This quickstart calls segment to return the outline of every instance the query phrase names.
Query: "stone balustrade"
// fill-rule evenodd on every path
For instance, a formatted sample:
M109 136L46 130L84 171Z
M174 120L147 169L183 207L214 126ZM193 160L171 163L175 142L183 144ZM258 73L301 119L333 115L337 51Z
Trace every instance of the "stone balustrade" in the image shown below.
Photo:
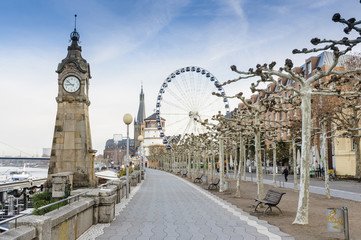
M71 240L76 239L90 227L95 224L102 223L111 223L115 217L115 205L121 202L121 199L125 197L126 191L126 178L122 177L118 180L114 180L94 189L80 189L71 191L71 195L75 195L80 193L84 193L77 202L74 198L68 205L40 216L31 215L17 219L17 228L15 228L15 222L10 222L10 230L0 234L0 239L9 240L21 239L22 240L30 240L67 239ZM130 186L136 186L138 182L140 171L134 171L130 177Z

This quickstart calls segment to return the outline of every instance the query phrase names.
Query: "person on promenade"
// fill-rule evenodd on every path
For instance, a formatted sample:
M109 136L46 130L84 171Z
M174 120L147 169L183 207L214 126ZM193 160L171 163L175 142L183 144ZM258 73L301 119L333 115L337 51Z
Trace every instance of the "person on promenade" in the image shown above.
M285 180L287 183L288 179L289 171L288 172L288 167L285 167L282 173L283 174L284 174Z

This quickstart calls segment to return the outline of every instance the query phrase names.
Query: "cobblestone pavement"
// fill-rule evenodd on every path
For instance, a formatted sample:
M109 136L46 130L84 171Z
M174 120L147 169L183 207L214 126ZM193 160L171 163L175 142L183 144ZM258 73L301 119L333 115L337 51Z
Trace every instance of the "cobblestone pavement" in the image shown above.
M93 237L88 236L81 236L85 239L94 239L95 235L97 240L109 239L154 239L158 240L163 239L235 239L295 239L289 235L280 231L278 227L270 225L266 222L248 214L219 198L195 185L168 173L150 169L147 169L146 178L141 187L137 191L132 191L131 199L127 202L122 200L122 207L118 208L119 214L111 224L99 224L101 229L95 230L90 230L88 233L93 231ZM100 232L104 232L103 234L99 236Z

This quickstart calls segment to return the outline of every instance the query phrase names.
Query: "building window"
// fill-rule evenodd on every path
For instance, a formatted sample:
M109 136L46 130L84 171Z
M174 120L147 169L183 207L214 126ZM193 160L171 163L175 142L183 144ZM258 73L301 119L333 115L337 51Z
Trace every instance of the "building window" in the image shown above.
M277 121L277 113L275 113L274 116L274 120Z
M281 121L282 119L282 112L279 113L280 119Z
M290 136L290 129L287 129L287 136Z
M307 74L311 74L312 72L312 65L311 61L307 63Z

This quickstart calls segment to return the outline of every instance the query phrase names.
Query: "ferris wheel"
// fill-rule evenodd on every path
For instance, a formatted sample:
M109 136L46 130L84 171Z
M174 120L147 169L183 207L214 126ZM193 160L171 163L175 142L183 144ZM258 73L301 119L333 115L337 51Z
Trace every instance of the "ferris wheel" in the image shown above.
M162 84L157 97L156 108L156 119L161 138L163 138L163 144L176 143L183 139L186 134L191 134L198 135L207 131L204 127L198 122L207 119L211 122L211 117L220 111L224 115L229 114L229 102L225 95L224 87L217 87L219 83L215 76L208 71L202 68L194 66L190 66L176 70L167 77ZM212 96L212 92L216 92L225 97Z

